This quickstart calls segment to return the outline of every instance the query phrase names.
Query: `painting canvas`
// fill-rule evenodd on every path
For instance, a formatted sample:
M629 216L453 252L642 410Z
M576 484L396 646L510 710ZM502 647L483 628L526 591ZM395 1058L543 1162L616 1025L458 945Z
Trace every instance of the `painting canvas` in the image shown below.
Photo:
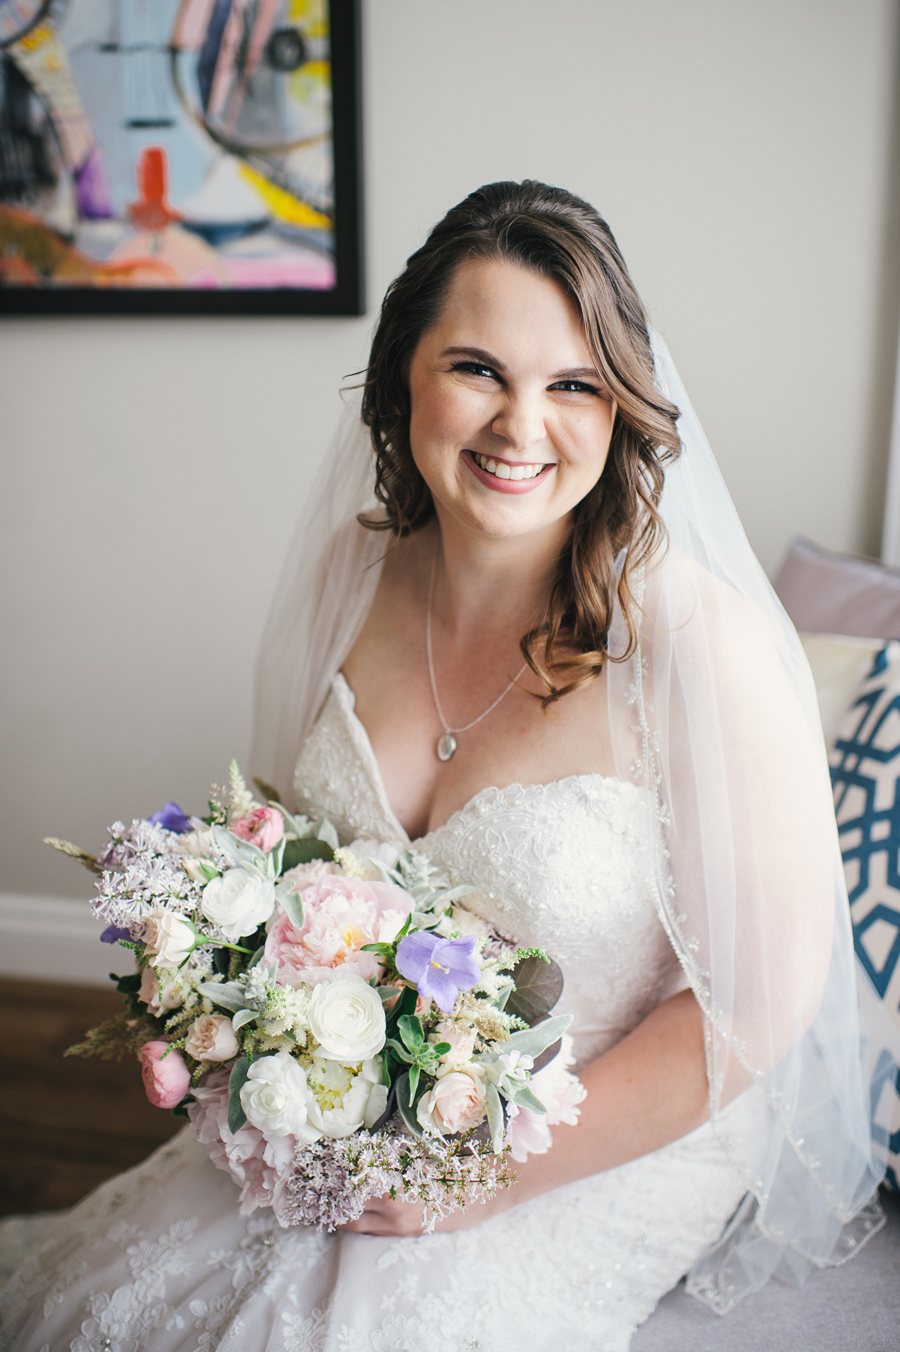
M0 312L360 313L361 295L358 136L358 0L0 0Z

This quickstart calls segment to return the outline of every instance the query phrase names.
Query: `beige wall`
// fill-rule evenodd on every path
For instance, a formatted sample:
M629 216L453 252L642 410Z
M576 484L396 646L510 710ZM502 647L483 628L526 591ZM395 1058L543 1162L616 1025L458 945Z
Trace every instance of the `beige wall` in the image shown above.
M896 205L889 166L894 147L897 9L883 0L490 0L365 0L365 77L369 290L372 305L436 216L475 185L494 178L534 176L563 184L588 197L608 216L654 319L670 343L758 553L771 572L797 531L837 549L877 550L897 318ZM297 506L335 420L340 379L364 361L371 316L360 320L47 320L1 323L4 705L0 891L85 895L88 878L38 844L50 831L96 847L112 817L146 813L171 796L196 810L231 755L247 753L252 653Z

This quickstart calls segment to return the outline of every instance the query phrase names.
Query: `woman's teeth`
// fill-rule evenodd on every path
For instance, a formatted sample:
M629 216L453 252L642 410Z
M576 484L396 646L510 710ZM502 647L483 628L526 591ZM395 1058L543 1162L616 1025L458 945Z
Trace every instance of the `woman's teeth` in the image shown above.
M473 458L482 469L498 478L510 480L520 480L534 478L546 467L542 464L533 464L527 465L519 464L511 466L503 462L499 462L486 456L472 452Z

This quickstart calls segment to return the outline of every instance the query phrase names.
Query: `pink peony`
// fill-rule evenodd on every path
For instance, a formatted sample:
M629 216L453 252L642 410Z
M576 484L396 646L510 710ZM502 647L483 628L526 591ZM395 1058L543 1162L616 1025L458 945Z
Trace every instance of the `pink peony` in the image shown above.
M254 810L247 816L239 818L231 823L229 829L235 836L253 843L261 850L267 853L277 845L284 835L284 821L282 815L276 808L262 807Z
M296 894L301 892L307 887L323 878L340 874L340 868L338 864L320 859L316 859L298 865L282 874L281 883L287 885L290 891Z
M354 973L366 980L378 976L380 969L376 954L360 951L365 944L392 940L410 912L412 900L403 890L391 883L362 881L337 875L324 877L303 890L304 925L297 931L284 912L278 913L267 938L264 962L278 962L277 978L280 983L299 987L302 983L313 984L333 976L337 967L347 974Z
M191 1074L180 1052L170 1048L170 1044L160 1039L144 1043L140 1050L143 1082L148 1099L155 1106L165 1109L172 1109L181 1102L190 1087Z
M283 1225L282 1205L285 1200L285 1186L291 1174L296 1143L293 1136L284 1136L268 1141L257 1128L246 1122L235 1134L228 1129L229 1071L214 1074L193 1091L195 1101L188 1106L188 1112L199 1142L206 1148L216 1167L228 1173L240 1188L240 1212L245 1216L260 1207L270 1207Z

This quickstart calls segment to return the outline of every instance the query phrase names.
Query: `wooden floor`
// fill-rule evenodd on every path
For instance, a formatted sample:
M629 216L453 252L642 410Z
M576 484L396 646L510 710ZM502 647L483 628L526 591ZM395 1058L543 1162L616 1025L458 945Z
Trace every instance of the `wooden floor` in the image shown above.
M184 1121L151 1106L145 1098L137 1059L118 1062L63 1057L64 1049L83 1038L85 1031L122 1010L122 997L112 990L33 983L0 981L0 1215L57 1209L71 1205L105 1179L138 1162L182 1127Z

